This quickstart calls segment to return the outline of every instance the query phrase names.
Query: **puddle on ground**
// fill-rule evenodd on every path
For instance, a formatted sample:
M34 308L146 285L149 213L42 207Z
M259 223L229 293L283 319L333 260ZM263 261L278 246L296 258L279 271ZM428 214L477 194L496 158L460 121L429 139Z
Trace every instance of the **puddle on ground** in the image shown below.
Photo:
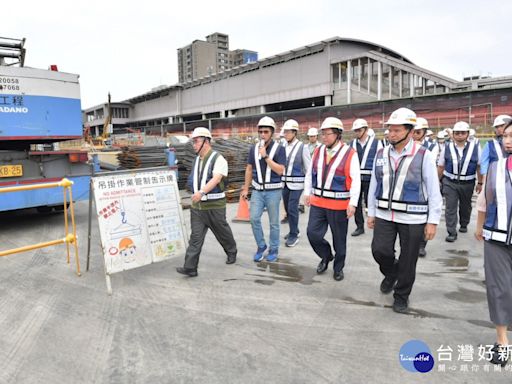
M463 272L468 270L469 262L469 261L466 257L456 256L451 256L453 257L436 259L437 261L441 262L444 266L448 267L452 267L448 270L450 271L455 272Z
M449 249L450 250L446 250L446 252L451 254L458 255L468 256L469 252L470 251L465 250Z
M465 303L478 303L486 300L487 297L485 292L477 291L463 288L459 288L459 291L445 293L444 296L452 300L453 300Z
M255 276L261 279L255 280L255 282L260 284L271 285L268 283L264 283L261 281L270 281L274 284L274 281L297 282L304 285L310 285L314 283L318 283L319 282L312 279L317 275L314 267L304 267L298 266L290 261L290 259L282 258L277 262L269 263L265 261L257 263L258 270L262 272L268 272L273 275L253 274L246 273L250 276ZM262 280L261 278L268 279L272 280Z

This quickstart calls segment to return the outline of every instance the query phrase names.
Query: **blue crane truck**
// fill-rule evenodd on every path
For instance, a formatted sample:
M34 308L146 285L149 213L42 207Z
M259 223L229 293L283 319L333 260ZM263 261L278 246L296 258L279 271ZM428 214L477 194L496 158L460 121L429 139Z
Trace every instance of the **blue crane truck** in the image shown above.
M91 168L88 162L88 153L78 146L71 149L61 149L64 142L83 138L79 77L75 74L59 72L54 65L48 70L30 68L24 66L24 40L0 38L0 192L2 187L22 186L59 181L65 177L73 181L73 200L81 200L88 199ZM48 212L54 209L59 210L63 208L63 190L54 188L40 189L0 194L0 211L5 211L29 208L36 208L41 212Z

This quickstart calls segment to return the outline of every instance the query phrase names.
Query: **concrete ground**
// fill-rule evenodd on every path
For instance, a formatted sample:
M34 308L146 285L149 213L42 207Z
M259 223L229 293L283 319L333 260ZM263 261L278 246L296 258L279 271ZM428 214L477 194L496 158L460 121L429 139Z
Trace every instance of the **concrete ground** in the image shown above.
M445 243L444 221L440 225L436 239L428 244L426 258L419 260L416 281L410 300L410 313L402 316L391 311L392 296L380 294L379 285L382 278L370 250L372 231L356 238L348 237L348 253L344 280L338 283L332 279L332 268L322 276L315 273L318 260L306 238L307 211L300 219L302 238L295 248L281 247L279 263L253 263L254 242L249 224L232 224L239 249L238 262L226 266L223 251L209 232L202 254L198 278L188 278L175 273L175 267L182 265L182 257L112 275L113 296L107 295L97 224L93 225L93 246L90 272L85 272L88 204L81 202L77 206L80 253L83 273L79 278L74 273L74 265L66 265L64 245L0 258L0 383L354 383L470 383L511 383L512 371L494 372L494 368L478 360L478 345L494 343L495 331L489 320L483 274L482 244L473 238L474 223L455 243ZM1 250L62 237L62 215L42 215L27 211L0 215ZM422 340L428 345L436 362L433 370L425 374L408 372L399 363L399 351L403 344L414 339ZM474 348L473 361L461 361L459 345ZM450 361L438 361L439 348L453 350ZM228 205L228 218L235 217L237 204ZM283 225L282 236L287 232L287 225ZM355 228L352 220L349 233Z

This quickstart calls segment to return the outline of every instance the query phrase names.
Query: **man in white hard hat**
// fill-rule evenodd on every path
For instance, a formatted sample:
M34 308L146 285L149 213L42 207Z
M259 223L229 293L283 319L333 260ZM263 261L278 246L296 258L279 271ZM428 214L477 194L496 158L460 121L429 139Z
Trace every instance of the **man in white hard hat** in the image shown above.
M431 143L434 143L433 135L433 131L431 129L427 129L425 136L427 140Z
M480 165L480 169L481 173L485 176L490 163L498 160L504 158L504 151L502 143L503 130L506 124L512 120L512 117L508 115L500 115L495 118L493 125L495 132L495 138L487 142L482 151Z
M479 140L476 136L476 130L474 128L470 128L468 140L471 141L475 141L479 146Z
M415 141L422 145L431 152L432 152L433 156L432 157L434 160L437 159L438 153L438 149L434 142L431 142L427 135L428 131L433 132L429 130L428 122L425 118L417 117L417 122L413 130L412 136Z
M299 123L295 120L289 119L284 124L282 128L286 142L285 146L286 156L286 162L285 171L282 177L283 185L282 197L289 224L289 231L285 238L285 246L290 247L295 246L299 240L299 231L298 227L299 217L299 204L300 198L304 189L304 180L306 172L310 164L311 159L308 148L297 138L299 130Z
M384 133L384 137L381 141L382 145L382 147L384 147L388 145L389 145L389 141L388 139L389 133L389 129L385 129Z
M268 262L275 262L278 258L280 235L279 209L282 191L282 184L281 177L285 171L286 155L284 147L272 139L276 126L275 122L271 117L265 116L258 121L258 131L260 142L251 148L249 152L245 174L245 182L241 192L241 197L247 199L250 185L253 188L250 207L250 220L253 233L257 246L257 250L252 259L256 262L262 261L265 256ZM269 248L266 244L261 222L261 217L265 208L267 209L270 225ZM268 253L264 254L268 247Z
M438 163L439 155L441 151L445 144L446 136L447 136L444 130L441 130L437 133L436 138L437 153L436 162L436 166Z
M226 219L226 199L224 189L224 179L228 174L228 164L222 155L212 149L210 141L212 136L209 130L203 127L194 128L191 138L194 151L197 155L194 161L188 180L188 186L193 193L190 213L191 227L191 234L185 256L184 266L176 268L177 272L192 277L197 276L197 271L200 255L207 231L211 230L223 248L227 256L226 264L235 264L237 253L237 246L231 229Z
M360 163L361 185L361 190L359 199L354 217L355 217L356 228L351 234L351 236L358 236L364 234L363 201L365 207L368 207L368 191L371 178L371 174L373 169L373 163L378 149L382 148L382 143L374 137L376 135L369 135L369 130L367 120L360 118L354 121L352 125L352 131L355 135L355 138L351 141L350 146L357 152Z
M453 128L453 142L447 144L442 148L438 163L438 173L442 186L443 195L446 201L445 214L446 227L448 234L445 240L448 242L454 242L457 238L457 217L460 224L459 232L466 233L471 216L472 206L471 200L475 189L475 181L477 181L476 188L478 194L481 190L483 181L483 177L480 171L479 161L481 157L481 151L480 146L473 141L468 141L469 132L470 128L468 123L461 121L455 124ZM456 216L458 211L459 217Z
M445 128L445 130L444 130L446 134L445 138L445 142L451 142L453 139L453 133L452 128L448 127L449 128Z
M317 147L321 145L321 144L318 140L318 129L313 127L309 128L307 133L309 144L308 142L308 147L310 154L310 156L312 156L314 151Z
M334 260L334 269L333 278L337 281L343 280L346 254L346 241L348 226L348 218L353 216L359 199L360 187L360 175L359 162L356 151L342 141L343 125L340 119L333 117L328 117L323 122L320 129L324 144L315 151L305 179L305 204L311 207L307 230L308 239L313 249L321 260L317 267L317 274L324 273L327 269L330 261ZM334 257L330 244L324 237L329 226L331 230L334 249Z
M381 273L385 276L380 286L381 292L386 294L394 290L393 311L400 313L408 312L408 299L413 287L420 244L423 239L430 240L435 236L437 226L440 220L442 203L436 169L431 153L412 139L412 130L416 123L416 115L411 109L401 108L393 112L386 123L389 130L390 145L378 151L375 160L369 191L367 227L375 229L372 244L373 257L379 265ZM400 257L395 261L395 243L397 234L400 238Z

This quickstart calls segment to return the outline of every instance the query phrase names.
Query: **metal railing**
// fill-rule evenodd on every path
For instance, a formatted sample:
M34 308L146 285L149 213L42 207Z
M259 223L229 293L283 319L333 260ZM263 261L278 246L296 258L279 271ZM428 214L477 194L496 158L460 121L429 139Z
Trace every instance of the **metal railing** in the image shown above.
M0 188L0 193L5 193L39 189L63 187L63 195L65 234L64 238L29 245L4 251L0 251L0 257L32 250L66 243L67 253L67 263L70 264L70 244L74 245L75 252L76 270L77 275L81 276L76 231L76 225L74 217L74 207L72 193L72 189L73 181L64 178L58 182L37 184L24 186L20 186ZM71 220L72 232L69 231L68 208L68 196L67 192L69 192L69 209Z

